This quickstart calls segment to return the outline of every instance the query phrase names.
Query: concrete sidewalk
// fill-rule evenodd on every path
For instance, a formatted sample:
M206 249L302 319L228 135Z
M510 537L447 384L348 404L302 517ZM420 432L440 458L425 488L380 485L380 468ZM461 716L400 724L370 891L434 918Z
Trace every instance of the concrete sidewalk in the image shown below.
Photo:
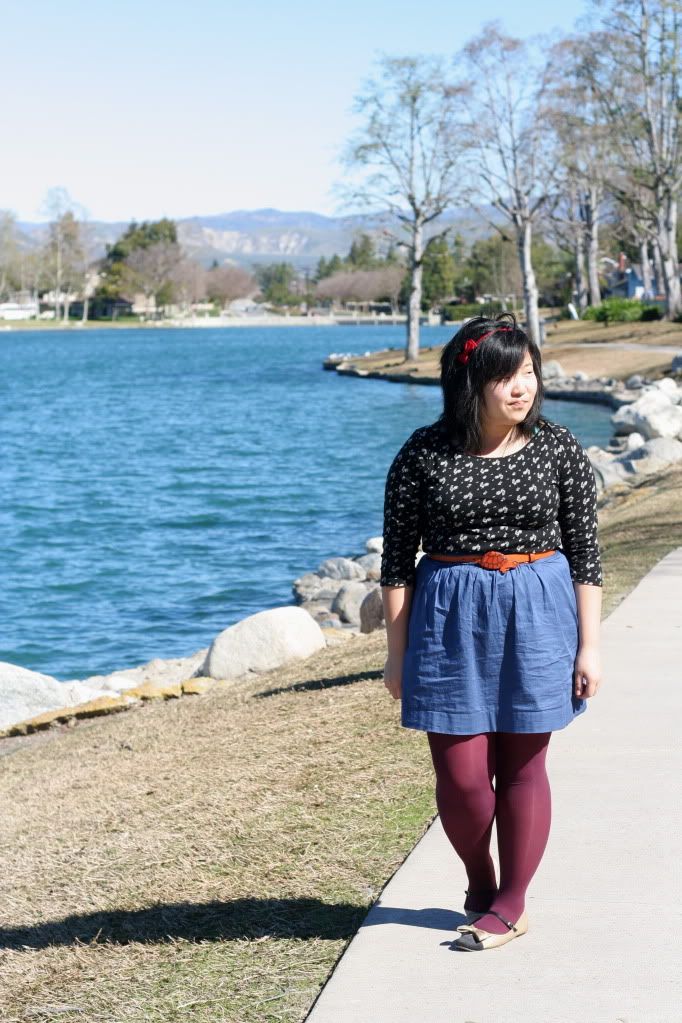
M308 1023L577 1023L680 1023L682 1019L682 894L680 885L682 778L680 715L682 687L682 546L661 560L602 624L602 685L585 714L552 736L547 761L552 791L552 826L544 857L530 885L527 901L529 933L498 949L466 953L450 948L455 926L465 921L462 906L467 878L437 819L390 880L336 966L306 1019ZM499 873L494 827L492 854Z

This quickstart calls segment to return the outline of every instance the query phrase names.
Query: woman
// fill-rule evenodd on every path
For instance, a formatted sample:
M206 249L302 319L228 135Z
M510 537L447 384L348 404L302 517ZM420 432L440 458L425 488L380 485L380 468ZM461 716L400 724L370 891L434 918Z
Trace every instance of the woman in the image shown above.
M596 481L587 455L570 430L539 415L543 397L541 353L510 314L469 320L444 348L440 359L444 409L437 422L415 430L396 454L386 477L381 583L388 643L384 682L394 699L402 699L401 725L426 731L436 777L436 803L446 835L464 864L468 880L464 907L468 917L454 948L481 950L500 946L528 931L525 894L544 852L550 830L551 796L545 761L552 730L563 728L585 711L600 682L601 563L597 534ZM493 818L496 822L500 872L499 886L489 850ZM424 553L414 566L420 539Z

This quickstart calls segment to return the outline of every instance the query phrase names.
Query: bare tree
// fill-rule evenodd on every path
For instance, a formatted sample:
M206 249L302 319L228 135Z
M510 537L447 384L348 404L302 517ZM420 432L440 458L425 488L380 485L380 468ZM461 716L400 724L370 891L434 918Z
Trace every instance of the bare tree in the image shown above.
M460 164L464 154L461 139L457 140L456 123L458 91L447 79L441 62L433 57L383 57L379 61L379 77L368 81L355 101L355 111L364 118L363 126L347 145L341 160L349 170L366 169L369 175L359 185L342 188L348 203L383 212L400 226L396 232L389 226L385 232L407 251L410 283L407 323L406 362L418 361L422 287L422 272L425 249L436 238L447 234L448 228L426 239L427 229L449 208L456 204L460 195Z
M223 265L213 268L206 273L206 288L208 297L212 301L217 301L223 309L232 301L250 296L255 293L258 287L257 281L252 274L240 267Z
M602 302L599 278L599 231L604 209L608 182L614 176L610 131L592 83L581 71L586 42L584 37L572 36L559 41L550 50L548 78L548 114L553 124L556 143L554 155L560 187L570 216L576 214L572 230L576 249L581 249L587 262L587 280L590 306L597 306ZM576 250L576 264L579 258Z
M73 201L66 189L59 187L49 189L42 209L50 218L48 237L44 252L46 272L52 284L55 294L55 318L59 320L60 310L63 305L63 320L68 321L70 295L73 290L79 290L83 259L80 228L78 217L84 218L84 212L80 206Z
M392 310L396 307L401 285L405 275L405 268L393 265L373 270L340 271L319 281L314 289L317 298L338 301L343 303L353 301L364 303L386 299L391 302Z
M614 173L609 182L609 191L614 201L614 217L617 222L618 236L626 239L639 250L643 287L645 293L649 298L664 288L663 275L658 245L656 224L649 215L644 215L642 211L646 208L647 198L638 182L629 177L619 168ZM656 288L653 281L652 262L655 266Z
M574 263L573 276L573 291L578 309L582 314L589 304L585 254L586 243L584 213L581 203L579 185L569 168L563 167L558 183L559 190L545 210L543 218L543 225L546 232L559 249L571 254Z
M124 262L126 266L124 287L129 298L133 298L136 292L142 292L148 303L153 296L157 310L172 302L176 289L175 275L183 257L179 245L165 241L159 241L145 247L133 250Z
M20 261L17 238L16 215L10 210L0 210L0 298L8 297L11 290L16 287L20 276Z
M172 278L175 294L184 307L188 309L206 297L206 283L207 271L201 264L184 255L173 271Z
M553 168L549 161L549 140L550 126L544 105L547 80L547 68L545 60L530 43L503 34L497 22L484 27L481 35L467 44L457 61L467 87L466 101L469 117L466 133L474 149L469 161L470 177L470 201L496 230L507 237L505 228L487 216L481 204L489 204L502 213L513 229L522 276L525 314L529 334L539 346L541 341L538 309L538 291L531 255L533 229L550 196L553 185Z
M678 203L682 186L682 93L680 85L680 68L682 41L682 3L678 0L593 0L593 7L601 16L601 30L592 33L581 70L591 83L611 128L611 139L627 177L640 186L629 193L623 193L619 199L630 204L638 220L648 222L655 231L655 239L665 291L668 319L682 313L682 290L680 286L677 238Z
M405 278L406 268L402 265L398 263L380 268L373 272L376 276L376 285L377 297L381 299L385 298L390 302L392 314L398 313L399 298L403 282Z

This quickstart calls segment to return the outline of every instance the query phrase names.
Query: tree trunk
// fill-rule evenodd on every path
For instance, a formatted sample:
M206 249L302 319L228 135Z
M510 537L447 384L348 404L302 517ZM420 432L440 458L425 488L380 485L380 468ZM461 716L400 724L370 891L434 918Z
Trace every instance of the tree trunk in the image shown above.
M62 261L61 242L58 234L56 248L56 273L55 296L55 321L59 321L60 315L61 283L62 281Z
M646 238L642 238L639 245L640 251L641 273L645 299L653 297L653 285L649 252L648 242Z
M660 295L664 292L663 283L663 272L661 255L658 237L653 240L652 248L655 276L655 295Z
M530 220L523 220L517 227L517 246L523 283L524 305L528 335L539 348L542 344L538 310L538 291L531 257L532 225Z
M82 322L84 323L88 320L89 306L89 296L84 294L83 305Z
M663 279L666 301L666 318L672 320L682 312L682 292L680 284L676 233L677 229L677 206L676 197L669 195L663 195L657 206L658 232L658 242L661 258Z
M575 264L575 286L577 307L582 316L588 305L588 300L587 285L585 271L585 238L581 224L576 235L574 252Z
M599 221L598 201L596 191L592 186L587 192L585 205L587 244L587 253L590 305L598 307L601 303L601 295L598 272L599 239L598 241Z
M407 346L406 361L417 361L419 357L420 333L420 325L422 290L423 225L418 218L412 225L412 243L410 249L410 288L407 321Z

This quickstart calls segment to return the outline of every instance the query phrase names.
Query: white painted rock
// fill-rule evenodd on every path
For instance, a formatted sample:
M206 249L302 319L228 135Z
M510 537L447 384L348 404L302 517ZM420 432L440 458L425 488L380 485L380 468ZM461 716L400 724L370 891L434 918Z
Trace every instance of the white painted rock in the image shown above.
M376 536L378 537L373 537L367 540L366 544L366 548L369 553L377 553L381 554L383 551L383 536Z
M664 392L674 404L679 404L682 399L682 391L673 379L668 377L664 377L654 382L653 386Z
M682 433L682 406L673 403L668 395L661 388L651 388L635 401L618 409L611 417L617 436L637 431L647 439L658 437L679 437Z
M542 375L543 379L551 379L565 377L566 375L560 363L556 360L550 360L543 363L542 370Z
M634 450L619 455L614 461L623 465L629 473L645 474L658 471L673 463L682 461L682 441L668 437L658 437L649 440Z
M210 647L201 674L219 679L234 678L251 672L264 672L295 660L306 658L326 646L325 638L318 624L306 610L297 606L283 606L255 613L225 629L216 637Z
M627 436L626 447L626 451L632 451L644 444L646 439L641 433L634 431Z
M594 473L597 491L600 493L615 483L624 481L628 475L628 469L621 463L617 461L614 455L601 449L594 450L590 448L587 453Z
M110 695L102 690L77 683L63 683L53 677L38 673L7 662L0 662L0 728L4 728L47 711L83 703L102 695Z

